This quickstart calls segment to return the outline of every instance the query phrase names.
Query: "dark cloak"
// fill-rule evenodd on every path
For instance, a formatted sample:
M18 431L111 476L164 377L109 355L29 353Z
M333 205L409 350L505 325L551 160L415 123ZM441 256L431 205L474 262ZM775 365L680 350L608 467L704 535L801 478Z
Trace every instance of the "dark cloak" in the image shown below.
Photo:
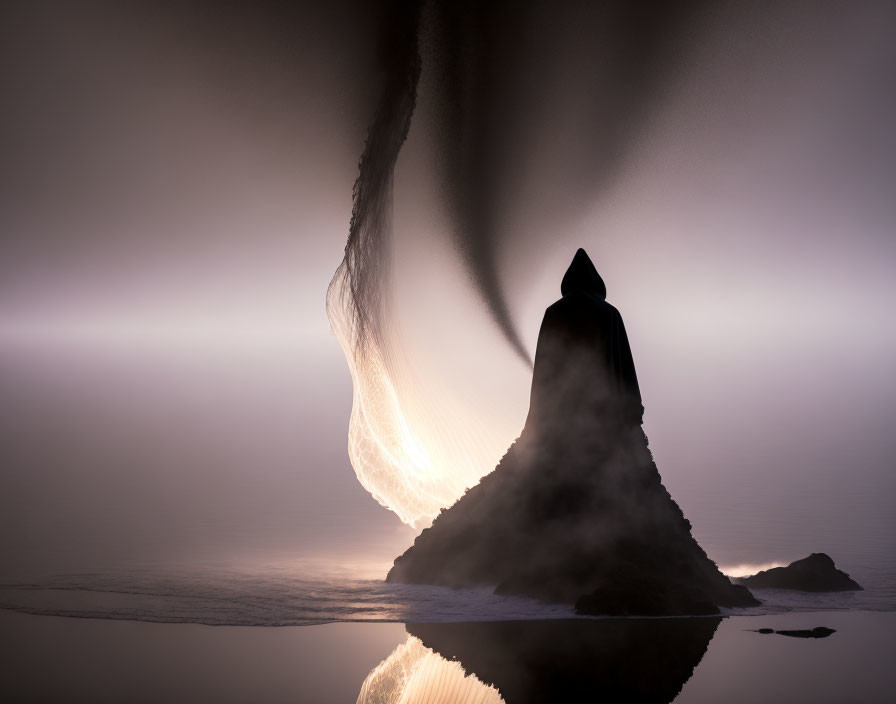
M622 317L618 310L606 301L606 286L585 251L579 248L561 283L562 298L547 309L540 329L534 367L528 423L547 420L547 416L575 417L580 416L614 418L620 422L640 424L643 411L639 386L629 343Z

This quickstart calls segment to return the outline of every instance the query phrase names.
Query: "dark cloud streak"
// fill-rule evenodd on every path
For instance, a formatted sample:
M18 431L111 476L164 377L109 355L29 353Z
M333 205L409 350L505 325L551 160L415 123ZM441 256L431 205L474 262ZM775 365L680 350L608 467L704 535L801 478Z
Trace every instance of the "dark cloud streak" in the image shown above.
M425 48L434 77L440 174L452 219L454 243L493 319L517 354L531 365L531 360L516 328L501 279L501 247L517 235L508 228L519 200L519 183L530 177L540 185L539 206L562 228L565 219L592 200L597 192L611 182L654 105L662 95L663 81L680 52L679 40L703 4L697 1L660 7L643 2L565 3L479 3L463 0L451 3L431 3L426 9Z
M387 292L386 280L390 258L392 185L395 164L408 132L416 101L416 92L420 69L417 42L419 6L415 0L399 0L390 5L381 26L378 60L384 78L381 100L371 123L359 167L359 174L353 189L353 209L344 258L334 276L328 291L328 308L332 315L338 313L331 307L338 300L349 316L356 353L363 353L366 345L374 341L381 345Z

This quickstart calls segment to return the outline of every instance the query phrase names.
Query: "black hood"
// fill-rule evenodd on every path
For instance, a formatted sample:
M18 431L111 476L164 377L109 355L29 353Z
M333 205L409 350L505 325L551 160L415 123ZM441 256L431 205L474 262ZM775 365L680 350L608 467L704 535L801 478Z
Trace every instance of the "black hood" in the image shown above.
M561 282L561 292L564 297L572 293L584 293L596 296L602 299L606 298L606 286L584 249L579 248L574 257Z

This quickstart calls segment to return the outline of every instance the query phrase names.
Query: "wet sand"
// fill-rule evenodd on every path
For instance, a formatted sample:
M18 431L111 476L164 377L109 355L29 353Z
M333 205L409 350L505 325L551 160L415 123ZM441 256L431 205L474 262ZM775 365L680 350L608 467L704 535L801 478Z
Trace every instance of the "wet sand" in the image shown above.
M488 647L504 647L482 639L482 632L550 633L549 649L568 640L561 634L582 631L581 621L534 624L505 627L483 625L418 626L395 623L339 623L299 627L244 627L171 624L39 616L0 610L0 697L1 701L130 702L298 702L307 704L354 703L369 673L419 636L425 645L452 650L468 671L498 678L515 656L502 651L499 664L489 660ZM696 665L690 678L691 663L676 667L682 690L674 702L864 702L870 704L890 702L896 687L896 612L841 611L726 618L715 624L698 623L703 639L709 638L705 655L694 649ZM612 641L606 626L596 625L588 637L621 644L602 647L599 658L633 662L640 651L639 663L623 673L635 691L646 691L640 684L661 670L662 647L646 653L663 639L639 635L635 642ZM811 629L820 625L837 631L824 639L802 639L748 630L769 627L778 630ZM596 700L613 701L601 695L600 674L588 667ZM429 658L437 667L419 675L457 666L437 653ZM524 656L545 652L545 641L527 644ZM613 692L629 685L616 681Z

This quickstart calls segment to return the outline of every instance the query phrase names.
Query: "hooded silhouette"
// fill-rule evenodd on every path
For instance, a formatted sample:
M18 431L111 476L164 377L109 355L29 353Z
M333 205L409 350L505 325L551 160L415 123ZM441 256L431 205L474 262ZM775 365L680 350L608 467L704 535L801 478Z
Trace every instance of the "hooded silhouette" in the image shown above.
M600 414L605 420L640 424L643 412L637 377L629 343L622 318L618 310L606 301L606 286L585 251L579 248L561 282L562 298L546 310L538 340L530 401L530 418L537 422L540 414L558 412L568 416Z

